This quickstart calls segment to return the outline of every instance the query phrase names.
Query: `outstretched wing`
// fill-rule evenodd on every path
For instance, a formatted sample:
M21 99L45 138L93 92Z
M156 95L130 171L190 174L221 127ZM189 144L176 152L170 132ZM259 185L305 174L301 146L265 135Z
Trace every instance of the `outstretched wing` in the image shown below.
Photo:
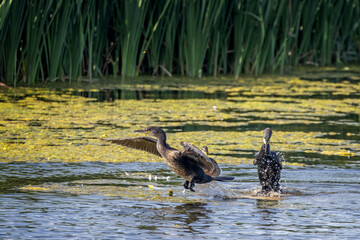
M106 139L102 138L102 140L109 141L113 143L121 145L127 147L140 150L145 151L149 153L154 154L161 157L161 155L157 149L156 147L157 141L158 140L153 138L147 137L136 137L132 138L126 138L110 139Z
M184 150L180 151L180 155L186 156L193 160L199 164L206 174L214 177L220 175L221 171L218 165L214 159L210 158L199 149L193 145L185 142L181 142L181 144L184 148Z

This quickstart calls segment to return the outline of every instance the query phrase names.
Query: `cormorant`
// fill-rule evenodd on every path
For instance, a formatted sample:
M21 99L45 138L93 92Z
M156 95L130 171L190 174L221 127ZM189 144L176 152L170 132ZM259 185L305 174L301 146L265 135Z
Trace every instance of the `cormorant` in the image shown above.
M233 180L233 177L219 177L220 169L215 160L209 158L199 149L189 143L181 142L181 144L184 148L184 150L178 150L171 147L166 143L166 134L160 127L148 127L144 129L134 131L152 135L156 137L156 139L148 137L121 138L117 139L102 139L104 140L124 146L145 151L164 158L165 162L176 174L185 179L184 188L193 191L196 182L200 184L211 182L212 180L223 181Z
M273 131L269 128L265 128L263 135L263 142L260 152L256 153L255 158L253 162L254 165L257 165L258 175L260 182L262 186L262 192L267 193L271 191L278 192L282 192L281 187L279 181L280 181L282 166L281 160L276 152L270 150L270 139Z

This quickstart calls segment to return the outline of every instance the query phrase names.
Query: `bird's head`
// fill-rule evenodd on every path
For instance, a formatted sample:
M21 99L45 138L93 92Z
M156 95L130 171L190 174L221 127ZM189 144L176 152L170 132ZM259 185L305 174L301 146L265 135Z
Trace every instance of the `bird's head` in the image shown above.
M265 146L265 153L267 154L270 150L270 144L269 146L271 135L272 137L272 130L270 128L266 128L263 133L263 142Z
M139 130L135 130L134 132L138 132L148 134L154 136L158 138L160 137L164 137L165 136L165 132L160 128L158 127L151 126L147 127L143 129Z
M208 155L208 147L207 146L203 146L201 150L202 150L202 152L206 155Z

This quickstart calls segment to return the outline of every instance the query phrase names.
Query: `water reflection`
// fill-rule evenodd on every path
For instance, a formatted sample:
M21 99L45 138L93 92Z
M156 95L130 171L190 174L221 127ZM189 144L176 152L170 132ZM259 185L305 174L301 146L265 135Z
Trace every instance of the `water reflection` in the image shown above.
M268 209L275 208L281 207L281 199L277 200L275 199L269 200L257 199L255 200L257 208L264 212L266 216L273 212L272 211L268 211L270 210Z
M169 221L176 223L174 226L181 229L185 229L190 232L196 232L199 227L204 231L208 227L212 224L211 217L212 211L206 207L206 203L197 203L193 204L184 204L178 205L172 208L166 207L161 209L166 215L165 219Z
M225 99L228 95L225 93L220 91L212 93L209 93L201 91L172 90L165 91L163 90L138 90L116 89L103 89L94 92L92 91L87 91L83 90L79 91L74 91L73 94L77 96L80 96L88 98L93 98L97 99L97 101L101 102L105 101L112 102L116 100L123 99L134 99L138 100L147 99L155 99L153 100L162 99Z
M257 215L259 218L259 229L262 230L273 230L277 228L279 224L279 216L278 212L282 210L276 209L280 207L280 205L279 201L256 200L255 199L257 208L258 208Z

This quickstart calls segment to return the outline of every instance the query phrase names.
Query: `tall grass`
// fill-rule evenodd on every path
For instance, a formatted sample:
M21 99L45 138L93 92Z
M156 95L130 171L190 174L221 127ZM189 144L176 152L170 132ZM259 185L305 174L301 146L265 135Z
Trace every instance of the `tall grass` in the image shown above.
M63 58L65 57L66 38L70 23L71 19L71 12L64 9L73 9L74 2L70 0L64 0L61 5L56 5L55 7L57 11L52 17L53 21L50 26L48 34L46 34L46 41L45 52L47 59L48 73L48 77L50 80L54 80L58 77L60 77L64 75L62 66L64 62Z
M241 0L237 0L235 4L234 13L234 44L233 42L234 60L233 64L234 66L234 73L237 78L239 74L244 72L249 73L251 66L251 62L253 61L254 51L257 47L258 42L259 22L254 14L258 9L258 3L254 4L245 4L245 2Z
M144 24L145 18L148 13L149 1L133 0L126 1L120 1L116 7L117 15L115 26L119 34L119 42L121 50L121 76L129 76L133 77L138 75L137 68L137 61L139 57L139 54L143 54L140 41L143 33L144 28Z
M0 48L3 49L4 47L3 43L4 43L8 28L8 24L5 24L9 21L7 17L9 14L11 7L12 0L5 0L0 3L0 44L1 42ZM2 61L4 60L3 57L0 57L0 79L1 78L4 76L3 69L1 66L3 66L3 65ZM5 54L3 53L5 52L1 51L2 54Z
M319 66L335 64L340 65L360 61L360 4L358 0L348 0L344 1L330 0L307 1L299 0L256 0L252 1L240 0L112 0L104 1L86 0L3 0L0 4L0 76L2 80L15 86L19 82L31 84L41 81L69 80L78 80L83 76L89 80L106 75L133 77L143 74L166 74L170 76L177 74L195 77L232 73L236 77L243 73L258 74L265 72L276 72L283 74L300 65L309 64Z
M209 46L210 37L212 33L214 24L218 21L219 15L224 3L226 2L223 1L189 0L191 1L183 1L183 11L187 15L183 17L182 28L182 37L183 51L187 75L201 77L203 74L203 66L207 50Z
M148 41L148 45L149 46L145 47L150 49L150 51L144 50L143 54L147 55L150 67L152 71L153 75L166 71L169 72L166 68L163 63L164 55L167 52L165 46L167 33L169 30L171 35L171 29L165 27L168 26L172 26L175 30L177 26L173 23L165 24L164 21L170 20L174 21L174 18L170 18L177 15L170 11L166 11L169 6L172 10L177 4L178 6L178 1L169 1L163 0L161 1L156 1L149 17L149 24L148 29L152 30L152 35ZM159 15L162 18L158 18Z
M164 56L160 66L163 66L162 72L170 73L170 74L174 72L173 67L173 63L175 60L175 49L178 43L178 27L180 18L181 0L173 0L169 6L165 14L164 21L167 23L162 26L158 26L165 29L165 38L163 42L164 50L163 49Z
M24 59L24 72L26 76L24 80L30 84L34 83L40 79L44 81L53 67L49 65L51 60L43 61L44 50L46 47L46 43L52 44L48 42L51 35L49 30L61 6L61 4L51 0L31 1L27 7L28 14L26 23L25 40L23 55ZM54 52L58 46L53 45ZM47 55L47 59L49 59L49 55Z
M317 53L317 46L315 38L321 38L320 34L316 34L315 29L313 28L318 20L317 18L319 14L321 3L321 1L311 1L305 4L304 3L301 19L302 23L299 30L299 33L301 36L299 43L298 53L296 55L297 59L296 64L301 63L307 63L305 62L311 63L313 59Z
M72 18L69 24L69 29L71 29L66 36L66 48L64 56L64 74L69 77L69 81L75 80L82 75L82 64L83 54L85 47L85 23L87 14L81 14L81 0L76 0L74 7L69 11L71 15L77 17Z
M0 3L0 43L4 42L6 34L8 29L7 19L7 17L10 11L12 1L10 0L5 0ZM3 77L3 69L0 67L0 77ZM4 58L0 57L0 66L2 66L3 65L2 63L3 59ZM2 49L4 47L3 44L1 44L0 47Z
M355 48L360 49L359 39L360 35L359 33L360 29L360 1L356 1L351 4L347 4L343 3L342 8L342 12L346 13L346 17L339 17L339 22L340 22L337 26L337 30L340 34L337 34L337 39L335 49L336 53L336 63L342 65L343 61L348 62L355 61L355 60L359 61L360 55ZM350 39L356 39L356 35L358 39L357 43ZM359 19L355 23L351 22L355 19Z
M5 25L5 21L8 14L11 6L12 0L5 0L0 3L0 30L2 30L4 25Z
M17 78L21 75L20 71L21 67L20 58L18 58L18 51L24 51L20 44L21 37L18 33L23 31L25 19L25 2L13 2L9 3L6 7L10 9L7 12L4 8L6 3L2 2L2 13L8 13L8 16L2 16L2 24L1 34L2 38L1 49L1 62L3 65L3 71L1 71L3 74L2 78L5 78L6 81L16 86ZM19 18L18 12L21 14Z
M232 26L231 17L232 15L228 13L231 12L234 4L222 4L219 10L220 10L218 17L214 23L212 27L209 45L208 55L207 72L213 76L217 76L221 72L225 74L227 73L228 63L227 58L228 60L228 50L229 42L231 31Z
M87 61L88 59L87 75L91 82L93 76L102 76L102 67L107 63L104 57L108 50L108 41L107 36L108 28L108 24L111 16L112 6L108 1L85 1L86 9L86 36L85 34L87 45Z

